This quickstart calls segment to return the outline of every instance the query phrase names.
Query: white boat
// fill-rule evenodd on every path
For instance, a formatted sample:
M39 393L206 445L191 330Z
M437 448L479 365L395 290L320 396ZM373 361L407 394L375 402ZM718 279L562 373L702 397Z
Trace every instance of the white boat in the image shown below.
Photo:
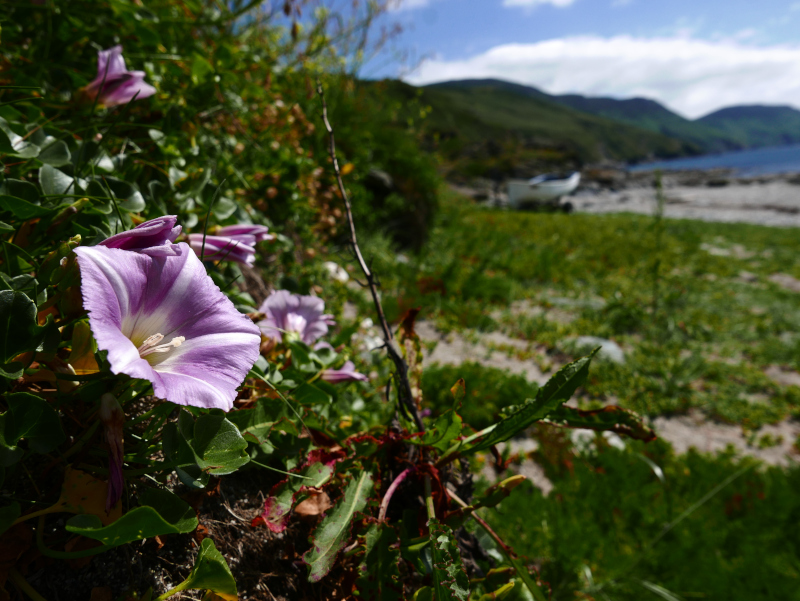
M574 172L567 176L548 174L541 175L528 180L509 180L508 185L508 199L511 207L549 203L558 199L571 193L577 188L580 182L580 172Z

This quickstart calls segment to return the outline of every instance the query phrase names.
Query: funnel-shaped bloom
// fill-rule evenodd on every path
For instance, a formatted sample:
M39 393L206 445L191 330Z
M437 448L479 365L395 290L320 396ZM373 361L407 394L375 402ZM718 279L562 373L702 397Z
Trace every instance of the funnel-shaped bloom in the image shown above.
M96 78L83 89L84 94L93 101L96 97L98 103L104 106L109 107L131 102L134 98L141 99L154 95L156 91L154 87L144 82L145 73L141 71L128 71L122 54L122 46L118 45L109 49L98 52L98 73Z
M149 380L153 385L155 395L177 404L229 410L236 396L236 387L242 382L258 356L261 337L258 328L245 316L239 312L208 276L203 265L185 243L174 245L176 256L156 256L101 246L76 248L82 279L81 290L85 307L89 312L89 321L99 349L107 351L112 372Z
M283 341L282 332L288 333L290 337L294 337L310 345L328 332L328 326L335 323L330 315L324 314L325 305L323 300L317 297L296 295L284 290L280 290L272 293L262 304L258 311L265 314L265 319L257 323L265 336L279 341Z
M131 230L114 235L99 244L111 248L135 251L155 256L173 256L177 254L177 250L173 243L181 232L181 225L176 225L177 217L173 215L167 215L142 223Z
M198 256L202 255L204 260L231 260L252 266L255 262L256 243L275 238L268 234L267 226L241 224L239 225L222 227L217 229L214 235L206 235L203 249L203 234L192 234L188 236L190 245Z
M104 426L105 437L109 447L109 478L106 505L106 510L110 511L121 498L124 486L124 476L122 471L123 455L123 435L124 413L116 398L110 394L106 393L101 396L101 402L99 410L99 416Z
M356 371L354 363L351 361L347 361L339 370L329 369L322 370L321 379L327 382L333 383L337 383L353 381L369 381L368 377Z

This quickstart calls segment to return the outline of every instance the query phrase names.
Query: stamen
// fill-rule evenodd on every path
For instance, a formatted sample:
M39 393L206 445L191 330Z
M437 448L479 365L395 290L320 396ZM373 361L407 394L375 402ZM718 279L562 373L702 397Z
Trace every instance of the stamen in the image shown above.
M162 334L158 333L147 338L137 350L140 354L144 351L161 341L164 337Z
M185 341L185 337L181 336L175 337L167 343L157 346L153 346L165 338L162 334L158 333L148 338L138 349L141 358L150 354L157 353L166 353L179 346Z

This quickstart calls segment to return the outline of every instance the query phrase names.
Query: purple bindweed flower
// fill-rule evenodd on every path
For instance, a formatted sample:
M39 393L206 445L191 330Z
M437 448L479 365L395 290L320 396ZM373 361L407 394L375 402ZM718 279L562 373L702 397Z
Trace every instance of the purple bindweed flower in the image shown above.
M231 260L251 266L255 263L255 245L261 241L274 239L274 236L268 234L267 226L240 224L239 225L217 228L213 235L206 235L204 250L203 248L203 234L188 234L189 244L198 256L203 256L203 260Z
M174 241L181 232L181 225L176 225L177 217L173 215L167 215L142 223L131 230L114 235L99 243L107 247L140 252L154 256L173 256L177 253Z
M174 244L175 256L156 256L101 246L75 248L82 277L81 289L84 306L89 312L89 323L99 349L108 351L107 358L113 373L149 380L153 385L155 395L177 404L230 410L236 395L236 390L258 357L261 338L259 330L247 317L239 312L208 276L203 266L186 243Z
M265 314L265 319L257 323L264 335L279 342L283 340L282 333L286 333L288 338L298 339L307 344L311 344L328 333L328 326L335 323L331 315L324 314L324 301L318 297L295 295L283 289L272 293L262 304L258 311Z
M106 511L110 511L121 498L124 486L124 478L122 470L123 456L123 435L124 413L116 398L107 392L101 396L101 402L99 410L99 417L103 423L105 436L109 449L109 478L106 505Z
M96 78L83 89L83 93L91 100L97 99L98 104L108 107L129 103L135 98L142 99L153 95L157 91L154 87L144 82L145 73L141 71L128 71L122 54L122 46L118 45L109 49L98 52L98 73Z
M327 369L323 370L320 378L326 382L335 383L354 381L369 381L369 378L365 375L355 371L355 364L351 361L347 361L339 370Z

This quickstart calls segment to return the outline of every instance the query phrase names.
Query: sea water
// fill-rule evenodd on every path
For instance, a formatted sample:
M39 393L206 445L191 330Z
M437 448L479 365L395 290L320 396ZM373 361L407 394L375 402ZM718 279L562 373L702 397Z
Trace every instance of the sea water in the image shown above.
M630 167L629 171L674 170L705 170L721 168L733 169L737 175L745 177L772 174L800 172L800 145L787 145L789 146L770 147L748 150L734 151L688 158L684 158L638 164Z

